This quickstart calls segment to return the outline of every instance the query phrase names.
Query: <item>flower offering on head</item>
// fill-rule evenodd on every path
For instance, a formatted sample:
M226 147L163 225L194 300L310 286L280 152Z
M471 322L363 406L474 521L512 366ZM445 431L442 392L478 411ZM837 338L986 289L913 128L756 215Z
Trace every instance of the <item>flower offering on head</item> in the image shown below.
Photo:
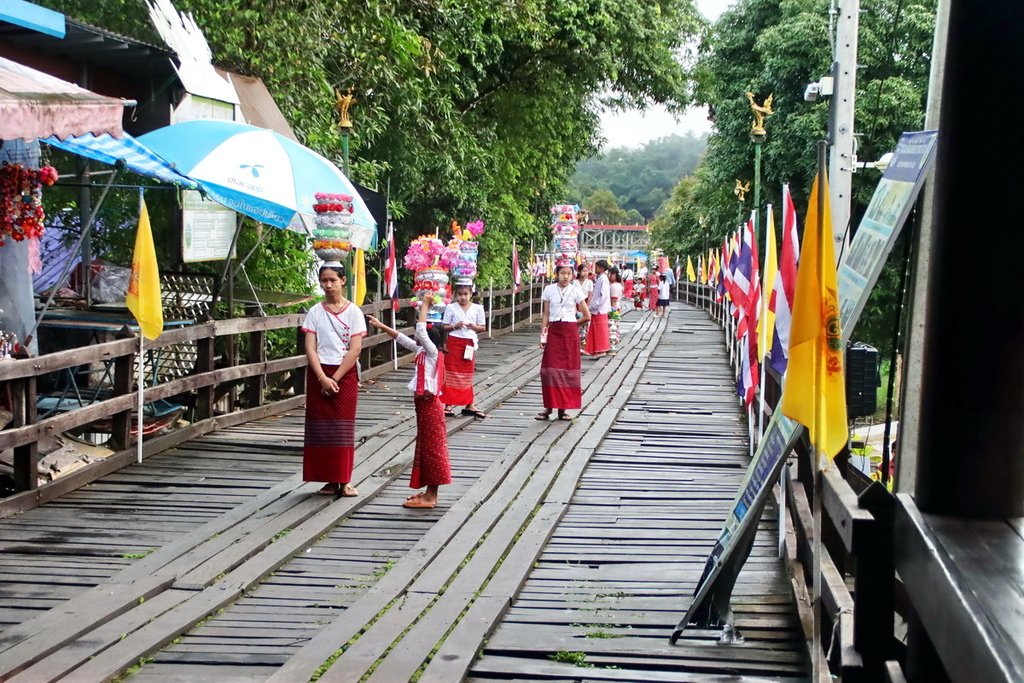
M477 220L466 224L466 229L472 237L478 237L482 235L484 231L485 222L481 220Z
M417 271L434 266L442 255L445 246L440 239L430 236L422 235L410 244L403 261L406 268Z

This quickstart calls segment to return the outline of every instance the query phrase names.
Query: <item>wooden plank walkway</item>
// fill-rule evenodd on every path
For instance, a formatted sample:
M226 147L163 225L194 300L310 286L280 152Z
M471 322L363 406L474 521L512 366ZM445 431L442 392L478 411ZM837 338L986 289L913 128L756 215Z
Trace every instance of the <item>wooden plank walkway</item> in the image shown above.
M687 632L680 647L668 647L666 639L687 601L745 466L746 440L719 331L702 312L677 308L668 322L631 313L626 343L617 355L585 363L585 408L573 423L531 421L540 404L536 330L502 337L482 351L477 382L489 420L449 420L454 482L442 491L442 504L430 511L401 509L414 430L403 371L381 379L360 398L359 499L322 500L297 480L302 415L298 413L209 435L16 518L0 521L0 558L17 557L22 571L0 591L7 628L0 633L0 681L99 681L130 672L132 681L458 680L462 677L549 680L692 680L742 676L805 677L802 640L781 565L773 556L772 522L763 523L751 563L740 577L739 624L749 639L744 646L717 647L714 632ZM41 574L32 563L52 561Z

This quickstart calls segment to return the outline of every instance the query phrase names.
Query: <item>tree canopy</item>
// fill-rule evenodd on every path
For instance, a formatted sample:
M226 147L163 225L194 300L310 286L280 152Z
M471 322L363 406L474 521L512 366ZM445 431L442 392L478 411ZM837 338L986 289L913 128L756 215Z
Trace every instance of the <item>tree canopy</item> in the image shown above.
M714 124L706 155L692 177L679 184L651 226L656 244L670 252L697 254L704 246L706 235L719 244L725 232L736 227L739 206L733 192L734 180L752 181L754 152L749 133L752 116L745 92L753 92L759 102L772 93L774 113L767 121L762 161L762 202L780 204L782 183L789 182L799 214L803 216L815 166L814 144L826 135L828 103L824 98L812 103L803 101L804 86L828 73L831 61L827 4L813 0L740 0L704 33L695 68L695 103L708 105ZM936 0L863 0L860 22L856 115L859 159L872 160L893 149L900 133L922 128ZM859 326L859 336L885 348L891 329L889 317L896 300L895 271L890 263ZM862 171L854 176L853 226L858 222L879 178L875 171ZM748 193L743 213L752 210L752 193Z
M331 158L340 160L340 134L335 122L334 89L352 89L359 102L353 107L352 174L357 182L383 190L387 187L401 240L448 225L449 221L482 218L488 223L481 250L481 276L503 284L509 280L507 260L513 236L522 243L544 231L547 206L562 200L577 161L594 153L598 139L599 107L642 107L659 102L678 112L690 102L689 73L682 60L703 25L690 0L443 0L428 3L387 0L177 0L178 10L191 12L209 40L216 65L263 79L302 142ZM141 0L43 0L45 4L82 20L136 37L156 41Z
M651 220L669 197L675 184L694 171L705 149L706 137L689 133L684 136L674 135L654 140L636 149L614 148L579 162L570 184L569 196L572 201L582 204L594 218L602 212L591 204L596 200L606 205L608 197L598 191L608 191L615 199L616 208L621 210L621 216L612 222L635 222L628 218L630 210L639 214L642 222Z

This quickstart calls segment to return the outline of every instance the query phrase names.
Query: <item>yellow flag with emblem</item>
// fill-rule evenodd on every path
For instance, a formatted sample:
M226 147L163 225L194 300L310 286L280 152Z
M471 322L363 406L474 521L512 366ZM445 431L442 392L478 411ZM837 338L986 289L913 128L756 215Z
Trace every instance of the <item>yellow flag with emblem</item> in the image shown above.
M786 385L782 401L782 413L807 427L812 444L830 460L847 444L848 434L840 315L827 176L815 177L811 193L793 303Z
M140 214L134 250L130 279L126 295L126 306L136 319L143 337L153 340L159 337L163 330L163 316L158 267L148 210L143 199L140 203Z
M363 249L356 249L354 266L356 282L355 280L354 303L358 306L362 306L365 300L367 290L366 285L365 253Z
M775 317L775 309L772 303L773 294L778 271L777 262L775 228L772 207L771 203L767 207L766 238L763 274L763 281L761 289L761 307L760 320L761 331L758 337L758 357L762 359L768 356L772 351L774 337Z

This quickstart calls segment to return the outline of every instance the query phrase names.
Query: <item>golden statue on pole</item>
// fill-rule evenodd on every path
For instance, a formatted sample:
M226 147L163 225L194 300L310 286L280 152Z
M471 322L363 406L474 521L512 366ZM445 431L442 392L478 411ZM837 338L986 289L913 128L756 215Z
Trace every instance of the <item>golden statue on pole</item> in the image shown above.
M770 94L764 101L762 105L758 105L755 100L752 92L747 92L746 95L754 114L754 119L751 129L751 135L758 136L766 136L766 131L764 127L765 118L773 114L772 106L773 98L773 94Z
M340 91L335 88L336 100L336 105L339 115L339 126L343 129L353 129L353 124L349 114L349 108L358 101L353 94L353 88L350 86L347 93L342 95Z
M749 180L745 184L738 179L735 180L734 194L738 199L739 202L744 202L746 193L750 191L751 188Z

